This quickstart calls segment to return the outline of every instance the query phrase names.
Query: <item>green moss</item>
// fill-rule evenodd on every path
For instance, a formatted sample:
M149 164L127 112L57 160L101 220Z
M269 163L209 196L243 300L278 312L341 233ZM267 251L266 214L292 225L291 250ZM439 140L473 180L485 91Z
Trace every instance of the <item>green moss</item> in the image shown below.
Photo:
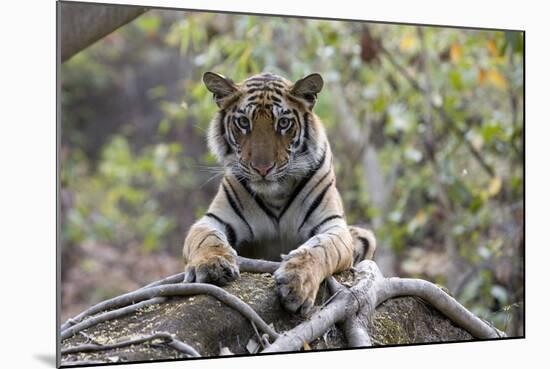
M405 344L411 343L408 335L400 323L392 319L391 315L387 313L378 313L374 315L373 323L376 330L373 336L374 343L377 345L382 345Z

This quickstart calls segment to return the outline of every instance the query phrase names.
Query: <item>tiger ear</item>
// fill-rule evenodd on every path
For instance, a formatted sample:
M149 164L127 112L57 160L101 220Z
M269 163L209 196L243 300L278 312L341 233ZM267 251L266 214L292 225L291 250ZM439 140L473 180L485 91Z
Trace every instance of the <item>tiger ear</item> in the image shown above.
M238 91L238 89L234 82L230 79L219 74L211 72L206 72L203 76L203 81L209 91L213 93L214 99L218 106L222 106L224 99Z
M316 101L317 95L322 89L324 83L322 78L320 74L316 73L307 76L297 81L294 85L291 90L291 94L292 94L307 101L310 105L310 108L312 108Z

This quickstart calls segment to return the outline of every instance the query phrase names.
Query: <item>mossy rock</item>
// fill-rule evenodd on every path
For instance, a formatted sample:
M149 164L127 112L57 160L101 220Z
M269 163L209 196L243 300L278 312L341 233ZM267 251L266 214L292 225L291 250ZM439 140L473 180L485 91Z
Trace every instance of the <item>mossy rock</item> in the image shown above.
M157 332L168 332L173 334L180 340L192 346L203 356L219 356L221 349L225 347L235 354L249 354L246 345L257 337L251 323L238 312L210 296L201 295L197 296L169 298L165 303L148 307L122 318L99 324L63 341L63 348L86 342L90 338L101 344L117 342ZM456 326L438 312L417 298L403 297L386 301L377 308L370 321L366 322L375 345L388 345L465 340L473 339L467 332ZM275 283L271 275L242 273L240 280L229 284L225 289L250 305L268 324L272 324L279 333L290 329L302 322L303 318L285 311L280 303L276 294ZM118 349L97 352L63 355L61 364L68 365L71 361L116 362L143 361L184 357L181 353L164 345L146 343ZM332 327L325 335L303 348L312 350L345 348L347 343L339 327ZM325 287L321 287L316 305L320 306L329 297ZM343 273L336 278L347 284L354 283L350 274Z

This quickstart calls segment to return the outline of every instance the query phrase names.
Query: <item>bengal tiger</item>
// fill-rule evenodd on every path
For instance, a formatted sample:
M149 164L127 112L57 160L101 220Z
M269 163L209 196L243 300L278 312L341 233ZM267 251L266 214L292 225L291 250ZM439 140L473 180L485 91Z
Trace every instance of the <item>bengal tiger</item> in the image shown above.
M225 169L219 189L205 215L192 225L184 242L183 253L187 282L203 282L223 285L239 277L236 249L252 251L253 255L267 258L282 257L281 265L274 274L280 299L287 310L305 315L311 310L321 282L328 276L351 267L354 262L373 257L376 245L372 231L346 224L342 201L337 189L331 149L322 123L312 110L324 82L320 74L311 74L293 83L282 77L269 73L258 74L238 83L219 74L208 72L203 75L203 81L219 108L209 127L207 140L209 148Z

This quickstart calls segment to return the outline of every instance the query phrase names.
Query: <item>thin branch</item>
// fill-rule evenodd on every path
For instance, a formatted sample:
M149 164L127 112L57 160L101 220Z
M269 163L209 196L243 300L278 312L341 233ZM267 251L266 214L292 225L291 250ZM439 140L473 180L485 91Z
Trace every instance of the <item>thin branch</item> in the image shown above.
M221 288L213 285L200 283L192 283L188 284L172 284L164 285L142 289L115 297L96 304L83 312L77 317L84 317L95 314L102 311L126 306L141 301L150 299L161 296L181 296L206 294L216 298L227 305L237 310L245 317L255 322L262 331L269 334L272 339L275 339L280 335L272 328L247 304L235 296L227 292ZM75 333L69 328L61 333L61 340L66 339Z
M68 327L60 332L61 341L77 333L82 333L81 331L88 328L103 322L122 317L145 307L161 303L167 300L165 297L157 297L117 309L105 312L94 316Z
M181 272L162 279L148 284L148 285L141 287L139 290L166 284L173 284L183 282L185 278L186 273L185 272Z
M61 350L61 354L69 354L82 352L101 351L119 348L143 343L156 340L162 340L164 343L182 353L192 357L200 357L201 355L193 348L189 345L173 337L171 334L163 332L159 332L154 334L142 337L132 339L111 344L100 345L96 344L85 344L66 348Z
M238 255L237 260L241 272L258 273L272 273L280 266L279 262L268 261L257 259L252 259L239 256ZM167 284L173 284L183 282L185 278L185 272L181 272L151 283L136 290L134 292L143 290L149 288ZM66 322L62 324L61 329L62 332L82 321L85 317L94 313L87 312L89 309L72 318L69 318ZM102 321L113 319L132 312L132 310L128 310L125 314L122 313L111 318L108 318ZM156 303L163 302L161 301Z

